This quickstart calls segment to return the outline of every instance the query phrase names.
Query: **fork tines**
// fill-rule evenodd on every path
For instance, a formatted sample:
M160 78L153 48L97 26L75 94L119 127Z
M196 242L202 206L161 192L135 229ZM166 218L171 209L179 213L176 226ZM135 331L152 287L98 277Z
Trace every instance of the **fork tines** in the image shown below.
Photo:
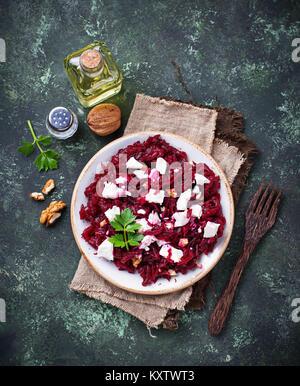
M262 195L261 195L265 182L264 180L260 185L258 189L253 197L247 210L246 214L253 214L260 215L267 218L271 218L275 220L279 203L283 192L283 188L281 188L274 201L273 201L276 191L277 185L276 187L276 183L268 196L268 194L271 187L273 183L269 183L266 188Z

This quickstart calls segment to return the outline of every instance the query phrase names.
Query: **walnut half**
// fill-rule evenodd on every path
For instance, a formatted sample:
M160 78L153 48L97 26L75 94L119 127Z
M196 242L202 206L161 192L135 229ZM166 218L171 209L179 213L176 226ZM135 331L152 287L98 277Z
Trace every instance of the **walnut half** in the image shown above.
M45 194L49 194L51 190L53 190L55 187L55 183L53 179L49 179L46 183L42 191Z
M43 194L44 193L36 192L32 192L31 194L30 192L30 198L31 196L34 200L38 201L42 201L46 199L45 198Z
M133 263L132 263L135 268L137 268L140 263L142 259L141 257L135 257Z
M53 212L55 213L50 213L47 218L46 227L53 225L60 216L61 218L61 213L59 212Z
M66 207L66 204L62 201L52 201L49 206L49 207L42 211L40 219L40 223L43 224L46 222L46 226L53 225L56 220L60 217L61 213L59 213L62 209Z

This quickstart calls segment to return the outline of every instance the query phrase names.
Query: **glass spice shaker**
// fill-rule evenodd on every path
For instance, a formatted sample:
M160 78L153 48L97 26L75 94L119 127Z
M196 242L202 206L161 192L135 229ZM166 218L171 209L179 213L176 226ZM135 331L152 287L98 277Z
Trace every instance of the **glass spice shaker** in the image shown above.
M81 104L85 107L91 107L103 101L120 92L122 84L122 74L116 64L109 49L103 41L97 41L67 56L64 61L64 67L75 92L76 93Z
M78 125L78 121L77 117L71 110L61 106L52 109L48 115L46 119L46 125L47 129L52 136L59 139L66 139L70 137L77 131Z

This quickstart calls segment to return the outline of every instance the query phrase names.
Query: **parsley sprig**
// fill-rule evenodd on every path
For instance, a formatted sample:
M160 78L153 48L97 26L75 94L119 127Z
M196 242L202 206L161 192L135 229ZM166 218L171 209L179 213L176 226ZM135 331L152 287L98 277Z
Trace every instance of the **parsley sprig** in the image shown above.
M123 232L121 233L117 233L108 239L115 247L119 247L124 248L125 246L128 252L129 250L129 246L138 246L143 238L144 236L135 232L141 227L141 224L135 222L136 217L129 208L127 208L121 212L120 215L116 215L113 221L109 222L117 232Z
M22 146L17 149L19 152L24 154L28 156L33 153L36 145L41 153L35 159L34 163L37 167L39 171L43 170L47 171L49 169L53 170L58 168L58 164L57 159L59 158L59 154L51 149L47 150L43 150L41 144L46 147L51 145L51 136L41 136L37 137L33 129L30 121L28 120L27 122L34 140L33 142L21 142Z

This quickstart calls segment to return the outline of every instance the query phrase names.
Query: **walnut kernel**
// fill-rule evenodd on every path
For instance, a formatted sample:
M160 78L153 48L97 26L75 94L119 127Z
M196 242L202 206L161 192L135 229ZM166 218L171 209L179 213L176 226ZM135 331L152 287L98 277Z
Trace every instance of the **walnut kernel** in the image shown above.
M45 198L43 194L39 192L31 192L29 196L33 198L33 199L37 201L41 201L45 200Z
M46 183L42 191L45 194L49 194L49 192L55 188L55 183L53 179L49 179Z

